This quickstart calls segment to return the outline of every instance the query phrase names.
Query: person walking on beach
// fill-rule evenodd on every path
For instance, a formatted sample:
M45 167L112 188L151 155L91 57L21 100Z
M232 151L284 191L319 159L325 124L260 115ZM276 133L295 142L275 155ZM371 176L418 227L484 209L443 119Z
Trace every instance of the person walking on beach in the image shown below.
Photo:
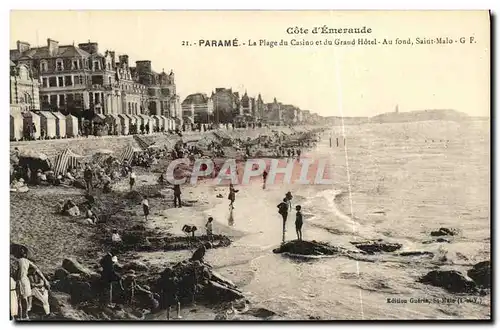
M118 262L117 257L110 253L108 253L100 260L100 264L102 269L101 275L101 279L107 287L109 291L109 305L112 305L113 291L113 284L118 283L121 289L124 290L121 276L116 272L115 267Z
M281 203L277 205L278 209L278 213L282 216L283 224L283 230L282 239L283 243L285 241L286 223L287 218L288 214L288 205L287 200L285 197Z
M149 208L149 202L147 196L143 196L142 204L144 216L146 221L148 220L148 216L150 211Z
M130 188L131 192L135 184L136 176L136 175L133 169L130 172L129 182Z
M296 219L295 224L297 236L297 239L301 241L302 239L302 233L303 219L300 205L297 205L296 208Z
M209 217L207 222L205 226L206 228L207 235L210 241L214 240L213 239L213 217Z
M175 184L173 188L174 192L174 207L177 207L181 208L181 189L179 184ZM178 207L177 205L178 203Z
M235 189L233 184L231 183L229 187L229 192L228 199L230 200L230 204L229 205L230 209L234 209L234 207L233 205L235 200L235 196L237 192L239 192L240 191Z
M267 170L265 169L263 173L263 189L267 188L266 187L266 182L268 174Z

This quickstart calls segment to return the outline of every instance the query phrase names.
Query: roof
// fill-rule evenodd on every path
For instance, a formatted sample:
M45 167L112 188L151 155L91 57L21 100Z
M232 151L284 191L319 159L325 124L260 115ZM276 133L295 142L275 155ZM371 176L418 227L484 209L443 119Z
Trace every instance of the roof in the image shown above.
M11 67L16 65L11 59L10 61L10 65Z
M50 55L47 46L43 47L31 48L25 52L21 53L16 49L10 50L10 60L17 60L26 57L32 59L42 58L59 57L90 57L90 54L83 50L73 45L64 45L58 47L58 52L53 56Z
M203 93L194 93L196 94L191 94L186 97L186 98L182 103L182 105L197 104L205 104L207 103L209 99L207 95Z
M55 120L56 118L51 112L47 111L41 111L39 112L40 116L45 117L47 119L53 119Z

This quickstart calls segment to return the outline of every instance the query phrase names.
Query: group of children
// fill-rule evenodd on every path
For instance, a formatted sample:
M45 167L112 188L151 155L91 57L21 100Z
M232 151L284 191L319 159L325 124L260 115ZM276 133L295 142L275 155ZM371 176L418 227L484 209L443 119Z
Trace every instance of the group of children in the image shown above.
M289 210L291 213L292 209L291 201L293 198L291 192L287 192L284 199L281 203L277 205L278 209L278 213L282 216L283 222L283 236L282 240L285 241L286 223L288 216ZM303 219L300 205L296 205L295 209L296 211L296 216L295 225L297 237L298 240L302 240L302 233Z

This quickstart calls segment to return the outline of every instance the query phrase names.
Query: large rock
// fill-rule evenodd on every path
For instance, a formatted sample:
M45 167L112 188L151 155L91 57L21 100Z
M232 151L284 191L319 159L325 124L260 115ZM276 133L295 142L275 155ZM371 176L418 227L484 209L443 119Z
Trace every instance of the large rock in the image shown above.
M97 274L86 267L82 265L77 261L73 259L69 258L63 260L62 264L62 268L65 269L68 273L73 274L79 274L85 276L86 278L90 278Z
M441 227L439 230L435 231L433 231L429 234L432 236L453 236L458 235L458 230Z
M468 271L467 274L478 286L486 288L491 288L491 265L490 261L485 261L477 263L473 267L473 268Z
M341 251L336 247L332 246L326 243L324 243L313 241L294 240L294 241L285 242L279 247L273 250L274 253L282 253L286 252L294 254L307 255L333 255L338 253Z
M57 280L64 280L68 277L69 273L66 269L62 268L57 268L54 274L54 279Z
M472 293L476 292L476 284L470 279L465 276L461 273L455 270L445 271L435 270L428 273L424 276L419 279L419 282L435 286L444 288L452 293Z
M402 244L385 242L380 239L376 241L353 242L350 242L359 249L369 254L377 253L382 252L393 252L402 248Z

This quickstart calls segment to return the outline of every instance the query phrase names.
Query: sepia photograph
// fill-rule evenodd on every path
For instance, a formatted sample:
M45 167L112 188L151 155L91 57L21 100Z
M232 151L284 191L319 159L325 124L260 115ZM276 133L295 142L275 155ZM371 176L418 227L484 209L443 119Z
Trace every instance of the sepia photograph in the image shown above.
M451 11L367 11L295 10L291 11L71 10L11 10L10 15L10 321L18 323L80 321L184 322L195 321L446 321L491 321L491 132L491 13L487 10Z

